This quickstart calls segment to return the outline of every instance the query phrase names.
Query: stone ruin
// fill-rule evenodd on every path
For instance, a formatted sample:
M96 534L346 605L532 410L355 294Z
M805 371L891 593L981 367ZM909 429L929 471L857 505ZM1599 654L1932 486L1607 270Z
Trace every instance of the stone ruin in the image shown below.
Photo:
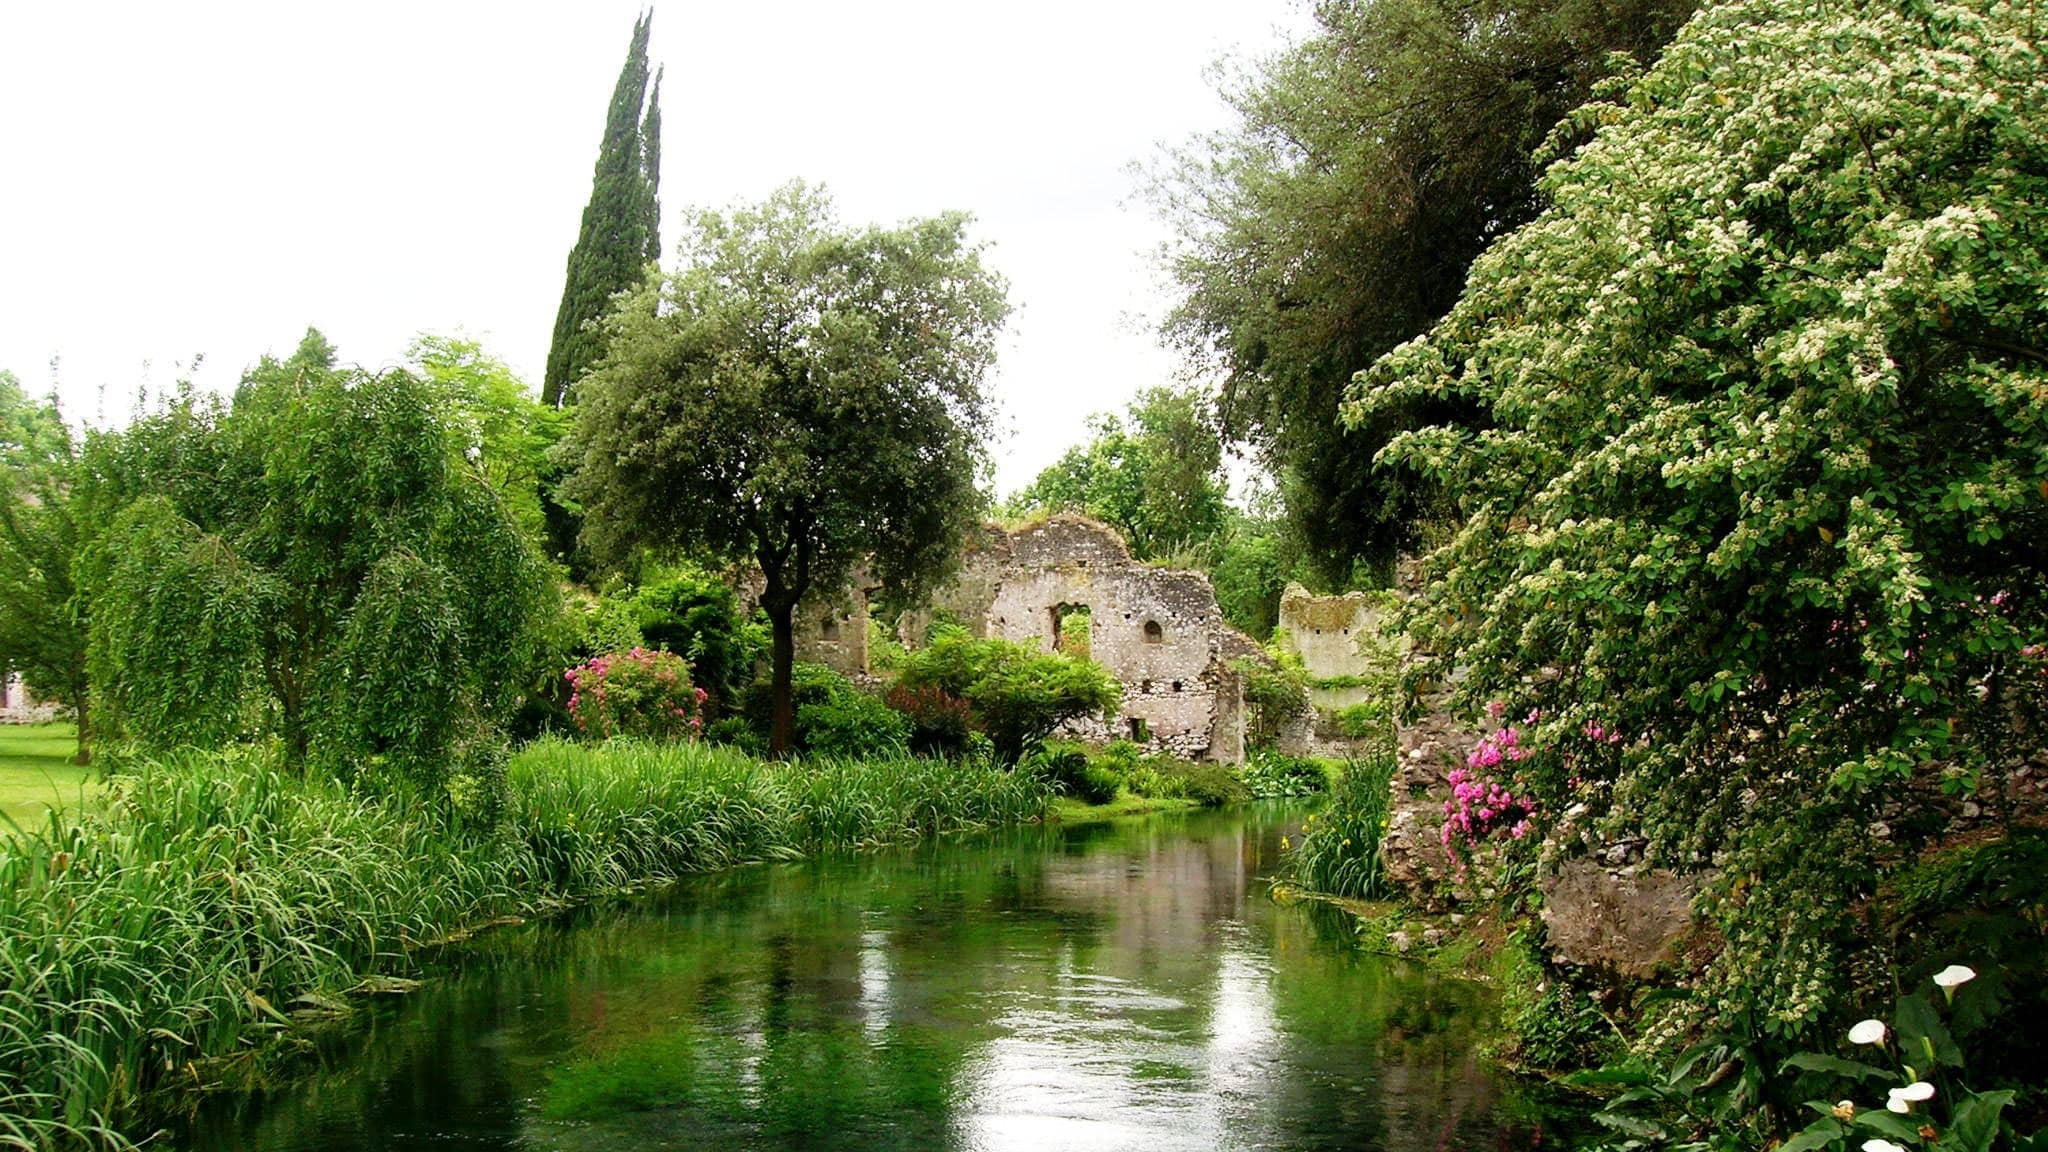
M910 647L922 641L937 618L957 622L977 637L1003 639L1050 652L1081 646L1082 627L1074 618L1085 617L1085 653L1125 686L1119 713L1111 723L1095 720L1069 725L1069 734L1089 740L1124 739L1184 758L1236 763L1244 759L1246 714L1242 678L1233 666L1240 659L1268 660L1259 645L1224 621L1212 585L1201 572L1152 567L1135 561L1115 530L1079 515L1063 514L1011 531L987 524L968 541L958 574L922 608L903 617L898 633ZM799 636L799 650L829 654L821 637Z
M15 673L0 675L0 723L38 723L54 719L59 710L55 704L36 699L26 688L20 675Z

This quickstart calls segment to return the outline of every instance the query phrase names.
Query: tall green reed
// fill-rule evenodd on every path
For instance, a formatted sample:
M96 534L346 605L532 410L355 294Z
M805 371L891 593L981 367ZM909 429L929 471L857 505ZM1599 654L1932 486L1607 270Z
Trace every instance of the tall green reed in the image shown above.
M1333 786L1328 803L1310 817L1299 844L1292 851L1289 862L1291 877L1303 888L1331 895L1363 899L1383 899L1392 894L1382 868L1380 849L1388 821L1396 763L1390 752L1349 763L1342 778Z

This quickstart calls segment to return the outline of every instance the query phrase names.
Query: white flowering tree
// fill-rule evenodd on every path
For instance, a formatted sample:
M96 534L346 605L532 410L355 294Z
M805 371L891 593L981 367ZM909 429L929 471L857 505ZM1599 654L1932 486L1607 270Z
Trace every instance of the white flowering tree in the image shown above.
M1522 744L1544 751L1517 765L1564 851L1587 833L1643 835L1657 861L1719 870L1710 898L1729 942L1706 977L1707 1002L1784 1038L1809 1027L1841 988L1859 929L1848 910L1881 872L1942 826L1934 779L1958 798L2016 747L2040 747L2048 607L2048 81L2035 6L1999 2L1738 0L1702 12L1647 74L1576 118L1598 136L1544 177L1550 208L1477 261L1459 305L1430 333L1386 356L1355 383L1345 417L1356 423L1433 398L1473 401L1479 421L1405 433L1380 458L1430 470L1460 496L1461 530L1428 558L1429 581L1410 623L1441 664L1470 666L1461 688L1471 706L1496 698L1539 714Z

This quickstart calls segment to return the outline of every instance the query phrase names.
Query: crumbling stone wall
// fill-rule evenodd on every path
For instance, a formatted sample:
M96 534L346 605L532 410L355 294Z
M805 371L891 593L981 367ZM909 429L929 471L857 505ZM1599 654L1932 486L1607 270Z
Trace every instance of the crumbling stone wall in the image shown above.
M1382 620L1372 598L1361 592L1325 596L1313 595L1297 583L1288 583L1279 605L1278 630L1281 643L1301 658L1305 671L1318 681L1362 677L1370 671L1361 643L1376 636ZM1311 687L1311 702L1316 708L1333 711L1362 702L1370 690L1364 686Z
M1224 622L1212 587L1203 573L1150 567L1134 561L1115 530L1081 516L1062 514L1010 533L989 526L971 541L957 578L936 593L922 613L908 614L899 629L907 645L921 642L935 614L954 619L979 637L1004 639L1050 652L1060 648L1060 622L1071 612L1087 610L1089 655L1125 686L1120 713L1113 722L1090 721L1072 725L1071 733L1087 739L1128 739L1178 756L1236 762L1243 758L1245 713L1241 677L1230 665L1241 658L1265 659L1257 645Z
M39 723L54 719L59 709L53 703L37 700L26 688L19 674L0 675L0 723Z

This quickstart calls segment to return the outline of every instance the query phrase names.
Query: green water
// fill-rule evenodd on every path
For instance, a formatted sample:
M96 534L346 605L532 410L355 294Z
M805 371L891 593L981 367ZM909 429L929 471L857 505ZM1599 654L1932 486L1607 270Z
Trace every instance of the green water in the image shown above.
M171 1142L199 1150L458 1149L1144 1149L1387 1149L1396 1152L1557 1146L1555 1125L1479 1055L1492 1015L1483 991L1349 948L1344 920L1324 909L1276 906L1265 893L1283 834L1298 835L1300 809L1257 809L1019 832L914 851L765 868L703 878L654 899L494 934L451 961L431 985L325 1046L312 1072L271 1093L215 1101Z

